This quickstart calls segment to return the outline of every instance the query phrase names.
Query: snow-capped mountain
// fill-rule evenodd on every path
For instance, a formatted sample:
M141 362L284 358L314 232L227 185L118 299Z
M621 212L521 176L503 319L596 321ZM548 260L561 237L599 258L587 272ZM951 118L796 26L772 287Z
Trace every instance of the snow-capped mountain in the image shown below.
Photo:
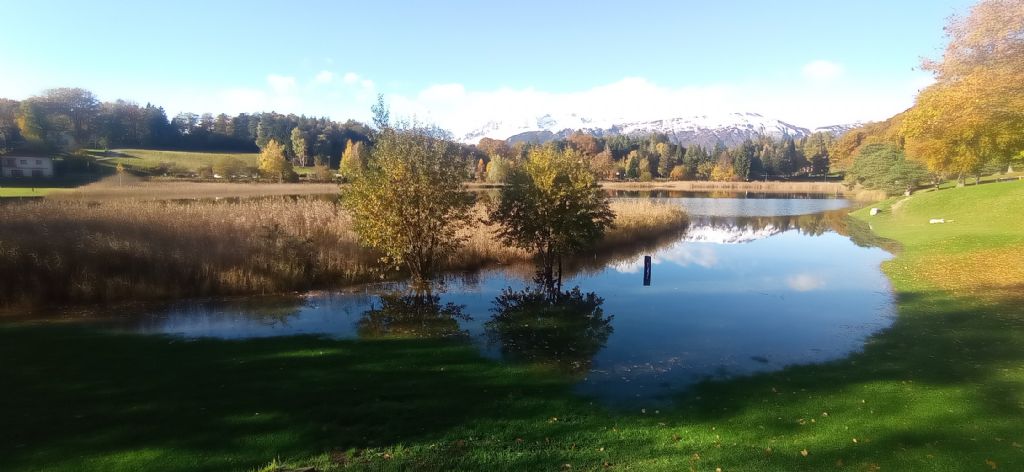
M834 125L819 127L812 130L813 133L822 132L829 133L836 137L840 136L853 129L864 125L864 122L854 122L856 123Z
M760 227L733 225L695 224L688 228L682 241L721 244L736 244L747 243L769 237L783 232L785 228L780 228L770 224Z
M516 119L504 121L490 121L479 128L468 132L462 137L461 141L470 144L476 144L480 139L485 138L504 140L516 135L528 132L544 133L546 131L552 134L566 130L570 133L575 130L598 128L602 126L590 119L573 114L557 117L550 114L547 114L533 118Z
M830 133L837 136L859 124L837 125L818 128L813 130L755 113L731 113L719 115L705 115L639 122L616 121L610 122L601 122L576 115L556 116L548 114L535 118L506 121L492 121L477 129L464 134L461 141L475 145L481 138L502 139L512 143L521 142L542 142L564 138L577 131L585 132L597 136L622 135L641 135L653 133L665 133L673 142L685 145L697 144L709 148L720 142L727 146L739 145L746 139L755 139L761 136L777 138L788 136L797 139L819 131Z

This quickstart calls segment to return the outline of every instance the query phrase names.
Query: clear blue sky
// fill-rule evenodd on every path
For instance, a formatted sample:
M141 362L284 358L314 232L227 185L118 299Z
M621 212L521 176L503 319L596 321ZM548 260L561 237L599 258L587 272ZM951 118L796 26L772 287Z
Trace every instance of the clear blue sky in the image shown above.
M796 96L804 89L816 87L817 98L876 93L887 100L906 99L893 109L909 106L914 90L928 75L914 70L922 56L937 56L944 44L942 28L949 14L966 11L972 1L956 0L822 2L818 1L687 1L585 2L518 1L505 3L460 1L416 2L372 1L350 2L222 2L218 1L130 2L115 1L61 2L38 0L5 3L0 38L0 97L22 98L54 86L81 86L95 91L103 100L122 98L163 105L170 111L259 111L268 107L280 111L362 118L374 94L384 92L400 111L434 115L441 120L465 113L483 114L466 102L500 104L528 99L496 100L494 94L538 93L552 101L635 78L663 93L725 89L732 99L721 104L735 108L740 97ZM786 112L780 101L756 104L775 113ZM850 116L854 119L877 119L885 116ZM819 109L822 121L830 115Z

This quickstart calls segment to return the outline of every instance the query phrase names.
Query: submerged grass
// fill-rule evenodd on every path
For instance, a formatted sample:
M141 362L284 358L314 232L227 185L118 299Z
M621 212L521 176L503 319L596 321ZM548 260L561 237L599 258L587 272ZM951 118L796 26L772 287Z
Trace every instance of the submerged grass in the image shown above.
M174 202L119 199L94 202L50 200L0 206L0 301L4 304L37 304L41 302L93 302L234 294L267 293L344 285L398 275L380 268L375 254L360 247L348 216L335 202L320 199L268 198L233 202L199 201ZM684 226L685 215L679 206L615 204L621 226L609 233L607 247L654 236ZM468 244L444 263L447 269L466 270L496 263L507 264L529 261L529 253L496 242L493 229L481 223L468 231Z
M311 465L320 470L696 470L705 471L942 470L1024 470L1024 301L1019 293L986 298L957 294L955 284L916 275L936 257L978 251L1020 251L1018 199L1024 184L995 184L913 197L894 211L875 218L857 212L881 235L901 242L901 254L885 266L898 297L899 315L891 328L871 338L862 352L842 360L727 381L710 381L678 397L675 407L659 410L639 403L629 410L606 410L570 393L572 379L533 366L500 364L480 359L473 346L454 341L392 340L338 341L308 337L237 341L195 340L113 334L71 327L8 325L0 328L0 376L6 384L0 391L0 468L11 470L282 470ZM954 224L921 225L922 218L951 216ZM951 265L949 279L969 279L975 275Z

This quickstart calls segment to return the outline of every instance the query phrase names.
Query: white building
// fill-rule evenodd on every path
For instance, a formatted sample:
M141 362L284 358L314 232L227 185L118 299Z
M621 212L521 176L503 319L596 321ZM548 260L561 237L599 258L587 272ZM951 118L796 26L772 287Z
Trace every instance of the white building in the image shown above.
M53 177L54 171L53 160L51 157L37 156L26 156L9 155L0 157L0 175L4 178L32 178Z

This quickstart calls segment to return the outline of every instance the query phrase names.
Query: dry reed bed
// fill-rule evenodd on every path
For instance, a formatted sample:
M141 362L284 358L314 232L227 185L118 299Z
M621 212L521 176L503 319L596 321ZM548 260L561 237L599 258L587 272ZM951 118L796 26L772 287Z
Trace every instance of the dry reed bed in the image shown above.
M226 202L207 201L169 202L121 199L99 202L52 200L0 205L0 290L0 302L7 305L168 298L173 297L282 292L317 287L332 287L398 275L381 270L374 253L359 247L348 216L334 202L317 199L269 198ZM616 225L601 244L601 250L610 250L680 229L685 223L685 215L679 206L640 201L615 201ZM506 264L528 261L530 254L495 241L493 229L482 223L468 230L466 246L445 263L447 269L473 269L496 263ZM485 215L482 206L476 207L479 216Z

